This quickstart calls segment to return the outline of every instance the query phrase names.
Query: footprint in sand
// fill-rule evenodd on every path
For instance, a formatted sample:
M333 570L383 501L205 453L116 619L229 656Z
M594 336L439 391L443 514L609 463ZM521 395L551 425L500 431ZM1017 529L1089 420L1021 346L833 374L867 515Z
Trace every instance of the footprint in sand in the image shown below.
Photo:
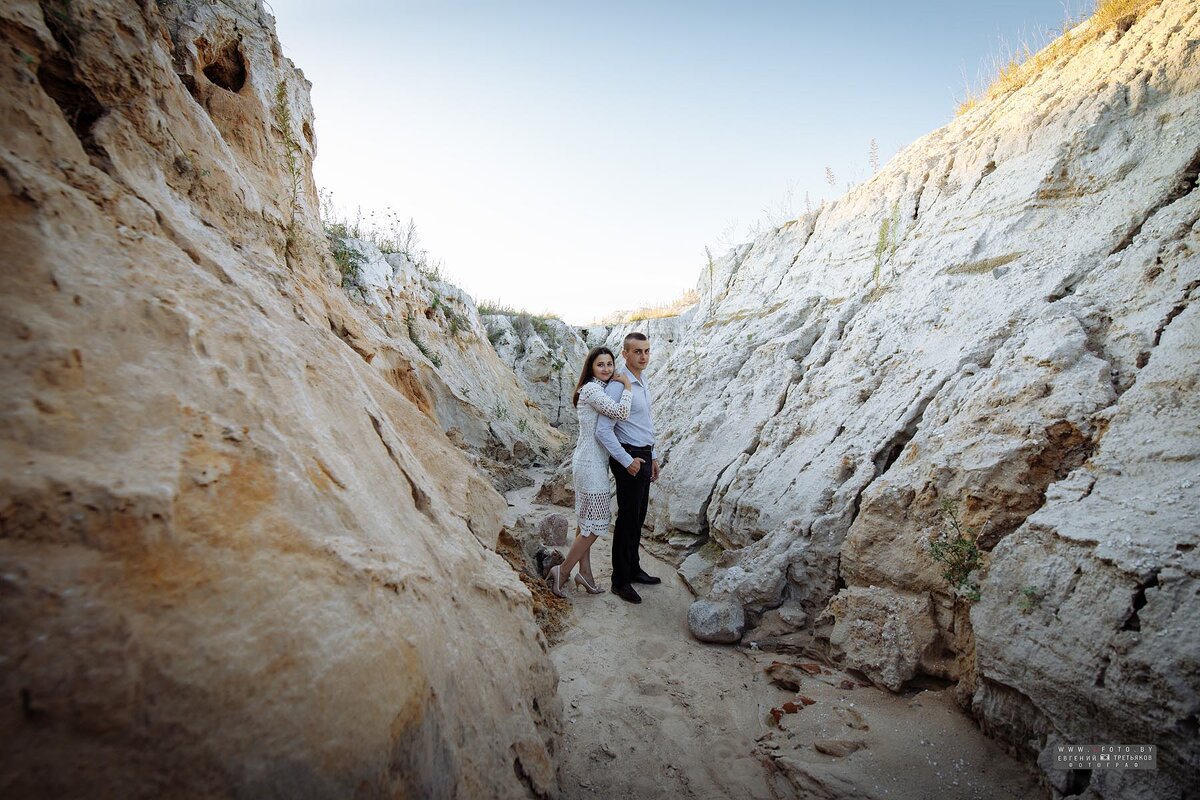
M869 726L865 721L861 713L855 709L847 707L836 707L834 710L834 716L850 728L864 731L869 730Z
M667 693L667 688L662 684L655 681L650 681L638 678L634 678L634 682L638 693L644 696L659 696Z

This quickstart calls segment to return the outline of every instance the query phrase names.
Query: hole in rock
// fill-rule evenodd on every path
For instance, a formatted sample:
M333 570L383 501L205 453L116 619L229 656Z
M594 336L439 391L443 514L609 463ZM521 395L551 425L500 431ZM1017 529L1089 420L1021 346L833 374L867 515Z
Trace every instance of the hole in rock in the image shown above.
M1076 796L1081 794L1089 787L1091 775L1091 770L1071 770L1071 774L1068 783L1067 789L1064 793L1064 797Z
M106 161L108 156L92 135L94 126L106 111L89 87L78 80L70 63L62 57L51 57L41 62L38 68L38 80L43 89L56 103L87 153Z
M1147 604L1146 593L1146 589L1158 586L1157 573L1152 573L1145 583L1140 585L1132 600L1132 610L1122 626L1121 630L1137 631L1141 631L1140 621L1138 611Z
M239 42L231 41L224 45L216 54L215 58L202 69L203 73L214 84L233 93L238 93L245 84L246 76L245 62L241 52ZM203 52L202 43L198 43L199 50Z
M953 681L922 673L918 673L912 679L905 683L901 693L901 697L910 697L925 691L941 691L955 685Z

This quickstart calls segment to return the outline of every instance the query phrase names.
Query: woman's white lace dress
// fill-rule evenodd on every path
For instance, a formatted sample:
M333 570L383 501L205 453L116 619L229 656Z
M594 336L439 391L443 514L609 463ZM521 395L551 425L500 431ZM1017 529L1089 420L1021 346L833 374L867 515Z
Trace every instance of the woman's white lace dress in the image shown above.
M579 433L572 460L573 486L575 493L575 508L582 535L601 535L607 532L611 514L610 489L609 454L595 438L596 425L600 413L619 420L628 419L633 395L629 389L624 390L618 403L606 394L603 384L594 379L582 387L578 400Z

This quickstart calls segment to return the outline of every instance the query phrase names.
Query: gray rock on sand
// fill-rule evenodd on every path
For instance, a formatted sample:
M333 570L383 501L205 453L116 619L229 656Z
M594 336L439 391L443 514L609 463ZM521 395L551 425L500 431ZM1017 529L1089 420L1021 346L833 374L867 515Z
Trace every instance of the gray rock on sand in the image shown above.
M538 537L542 544L549 546L565 546L567 542L568 520L561 514L553 513L542 519L537 529Z
M688 612L688 627L693 636L700 641L716 643L734 643L740 639L745 629L745 618L742 606L737 603L725 601L699 600L691 605Z

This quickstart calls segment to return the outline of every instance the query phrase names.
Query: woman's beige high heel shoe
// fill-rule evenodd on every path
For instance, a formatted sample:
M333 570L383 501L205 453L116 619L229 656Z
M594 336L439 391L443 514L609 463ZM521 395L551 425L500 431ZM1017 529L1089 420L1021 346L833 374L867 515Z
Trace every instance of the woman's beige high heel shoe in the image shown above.
M576 573L574 576L574 581L581 586L590 594L600 594L603 590L597 587L584 578L581 573Z
M560 568L557 564L548 571L547 580L550 585L551 592L555 595L561 598L566 598L567 596L563 590L561 583L561 573Z

